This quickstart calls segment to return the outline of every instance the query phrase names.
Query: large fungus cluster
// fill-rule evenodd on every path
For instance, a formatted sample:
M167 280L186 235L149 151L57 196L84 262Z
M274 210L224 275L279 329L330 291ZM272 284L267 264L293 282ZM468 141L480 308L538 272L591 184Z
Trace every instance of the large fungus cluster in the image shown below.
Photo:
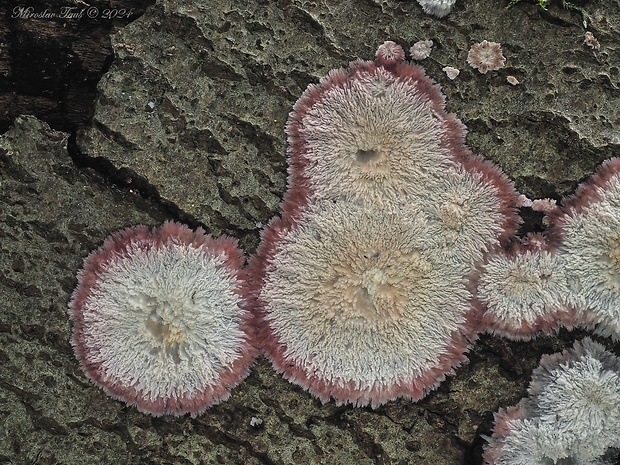
M282 209L282 219L274 221L263 234L263 242L250 263L252 306L257 310L258 322L267 355L279 371L325 401L333 397L337 402L376 406L398 396L420 399L465 360L464 354L478 330L466 279L485 252L500 245L515 232L519 220L514 212L519 200L511 183L496 167L474 156L464 144L465 126L445 111L443 95L420 67L405 62L402 47L388 41L379 48L374 61L355 61L346 69L333 71L317 85L310 85L291 113L287 127L289 134L290 189Z
M517 339L528 339L541 332L580 325L618 339L620 331L620 160L609 161L573 196L557 206L546 201L533 201L546 212L549 232L517 238L517 208L528 204L498 167L471 153L465 144L465 126L444 108L444 96L420 67L406 62L402 47L386 41L371 61L353 61L348 68L331 71L318 85L310 85L294 107L287 122L289 178L280 213L262 230L260 246L243 269L244 256L231 238L215 239L172 222L152 230L142 225L115 233L86 259L70 304L75 351L85 373L109 394L151 414L195 415L229 396L230 389L245 377L259 348L270 359L275 369L322 400L375 407L397 397L419 400L466 360L465 354L481 330ZM587 340L564 354L543 359L543 367L535 372L528 401L500 413L486 456L489 463L510 465L578 456L582 450L593 456L617 444L604 435L618 427L618 361L600 346ZM581 426L604 432L583 446L575 433L575 405L590 413ZM614 416L602 420L601 414L608 406ZM562 416L561 430L550 419ZM557 437L564 429L574 436Z

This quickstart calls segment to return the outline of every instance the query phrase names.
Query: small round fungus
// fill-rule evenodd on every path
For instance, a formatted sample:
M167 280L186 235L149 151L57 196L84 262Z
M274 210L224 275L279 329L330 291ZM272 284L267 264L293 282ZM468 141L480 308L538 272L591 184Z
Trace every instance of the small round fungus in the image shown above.
M489 71L497 70L503 68L506 60L502 53L501 44L484 40L480 43L477 43L472 45L468 54L467 63L473 68L478 69L480 73L485 74Z
M72 343L82 368L90 379L108 394L155 416L164 415L200 414L208 407L228 398L231 389L247 375L255 354L248 329L249 314L240 307L244 302L240 292L239 270L244 262L244 256L233 239L224 237L214 239L199 228L195 233L179 223L167 222L151 231L147 226L138 226L120 231L107 238L102 246L86 258L69 306L69 313L73 323Z
M453 7L457 0L418 0L418 2L422 7L424 12L435 16L441 18L447 16L451 11Z
M460 74L460 70L456 68L449 66L445 67L441 69L446 73L446 75L450 80L454 80Z
M401 62L405 59L405 55L404 51L401 46L391 41L386 41L382 45L378 47L376 54L376 63L382 66L391 66Z
M417 60L423 60L429 57L431 53L433 44L433 40L422 40L415 43L410 49L410 54L412 59Z
M575 320L574 312L570 311L567 299L570 289L565 270L565 265L558 254L535 246L530 248L517 243L507 252L497 252L488 255L485 263L481 266L476 288L477 300L484 310L483 319L485 327L492 332L515 339L529 339L539 331L548 332L555 329L560 325L570 326ZM535 236L533 243L537 244L545 239L538 240Z

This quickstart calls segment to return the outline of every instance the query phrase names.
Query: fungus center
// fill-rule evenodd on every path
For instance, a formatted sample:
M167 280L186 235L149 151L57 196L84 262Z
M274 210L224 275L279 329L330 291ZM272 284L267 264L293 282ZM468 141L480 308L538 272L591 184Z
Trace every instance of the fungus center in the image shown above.
M454 231L460 231L464 222L463 220L469 212L469 209L464 199L457 199L444 203L439 209L439 216L444 225L448 228Z
M396 255L393 251L381 253L373 249L363 254L360 262L349 266L335 266L334 270L336 274L333 287L335 293L333 297L340 300L339 304L334 306L338 311L330 310L330 316L334 316L340 319L361 319L371 322L377 322L400 318L406 310L415 279L426 275L432 267L427 261L421 258L419 252L415 251L405 255Z
M379 151L375 149L364 150L359 148L355 155L356 161L362 164L366 164L372 161L379 161L381 155Z
M608 283L615 289L620 289L620 237L613 237L609 242L608 249L609 251L607 256L605 262L607 262L608 274Z
M620 271L620 238L614 238L611 242L610 246L609 257L611 263L616 271Z
M152 345L152 352L158 352L164 356L171 357L174 363L180 363L181 359L180 352L183 345L187 340L187 334L182 323L176 315L178 313L173 310L169 304L160 304L159 308L152 310L149 316L145 322L145 327L148 333L151 337Z
M552 274L550 270L535 271L528 267L518 266L508 273L509 276L505 283L505 290L514 295L526 295L532 292L533 289L537 289L551 278Z

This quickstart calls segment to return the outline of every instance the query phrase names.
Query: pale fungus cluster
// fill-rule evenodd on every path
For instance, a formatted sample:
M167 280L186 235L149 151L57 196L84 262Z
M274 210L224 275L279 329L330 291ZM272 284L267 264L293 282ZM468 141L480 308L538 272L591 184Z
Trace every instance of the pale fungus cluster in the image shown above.
M230 390L247 375L256 355L262 352L279 372L325 402L375 407L398 397L419 400L467 360L465 354L481 330L523 341L561 327L580 326L618 340L620 329L620 159L609 160L571 197L558 204L548 199L532 201L517 193L511 181L495 165L471 153L465 143L465 126L452 114L446 112L442 92L420 67L407 62L401 45L386 41L371 61L356 61L309 86L294 107L287 122L289 178L280 213L261 231L261 244L244 267L245 256L234 239L212 237L171 221L154 230L142 225L115 233L86 259L69 306L76 355L87 376L110 395L153 415L196 415L230 396ZM542 367L535 371L528 400L499 414L485 457L493 465L564 463L557 460L596 460L618 445L620 422L620 362L603 347L586 339L564 354L543 358ZM483 73L505 65L499 44L485 41L470 50L469 62ZM520 206L544 212L548 231L519 238ZM416 48L420 60L432 43Z
M496 416L493 436L489 438L484 457L487 465L518 465L575 464L613 464L620 456L620 359L601 345L587 338L575 343L573 348L562 352L542 357L540 367L534 370L528 391L529 397L521 401L517 406L500 410Z

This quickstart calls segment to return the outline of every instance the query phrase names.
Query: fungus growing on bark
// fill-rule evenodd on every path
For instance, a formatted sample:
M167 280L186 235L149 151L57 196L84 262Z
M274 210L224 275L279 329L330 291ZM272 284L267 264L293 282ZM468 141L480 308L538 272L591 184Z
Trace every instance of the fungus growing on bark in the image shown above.
M444 71L449 79L453 80L460 74L460 70L456 68L449 66L447 66L441 69Z
M569 326L575 323L575 314L570 309L567 297L570 291L564 264L559 254L543 245L545 241L543 237L536 235L527 239L528 245L516 242L508 251L495 251L487 256L485 262L481 267L475 285L475 295L483 310L482 319L483 325L488 331L514 339L528 339L540 331L547 332L557 329L560 325Z
M571 285L571 303L582 312L582 318L588 322L594 318L597 322L596 331L601 334L616 339L620 338L620 159L615 158L603 163L591 179L579 186L575 194L563 202L562 206L549 214L552 228L560 239L560 251L566 264L567 277Z
M600 44L597 38L590 31L586 31L588 32L585 32L584 39L583 43L589 47L594 50L600 50Z
M620 446L620 359L601 345L587 338L580 342L575 342L574 347L559 353L543 356L539 367L534 370L528 392L530 396L520 402L518 406L500 410L496 416L493 436L489 438L484 457L488 465L544 465L554 463L604 464L606 459L614 455L617 459Z
M302 204L309 199L342 199L389 207L403 203L408 195L423 190L430 177L471 152L464 145L465 128L455 116L445 112L444 98L439 89L425 74L422 68L404 62L402 47L392 42L387 42L378 49L375 61L353 61L347 69L333 70L316 85L311 84L296 103L287 123L290 171L288 199Z
M451 11L453 7L457 0L418 0L418 2L422 7L424 12L441 18L447 16Z
M267 354L276 369L288 379L306 388L325 402L332 396L338 404L347 403L376 406L400 396L417 400L434 388L464 360L469 338L476 337L466 283L466 267L457 261L445 262L434 254L432 245L436 231L421 212L409 207L397 213L380 210L369 210L356 204L338 201L314 204L302 213L296 221L273 220L264 232L261 246L250 262L249 273L255 278L248 292L258 313L260 336Z
M490 249L506 243L514 234L519 221L514 208L521 202L509 179L495 166L472 154L464 143L464 127L456 117L445 113L443 95L421 69L403 62L398 45L387 42L379 48L375 61L354 61L347 70L334 70L316 86L311 85L295 106L288 123L290 176L281 219L272 221L263 233L262 242L247 272L254 278L247 291L257 312L263 346L276 369L326 402L332 396L337 402L376 406L398 396L420 399L465 359L464 354L478 327L467 284L476 262Z
M503 68L506 60L502 53L501 44L484 40L480 43L477 43L472 45L468 54L467 63L473 68L478 69L480 73L485 74L489 71L497 70Z
M73 323L72 343L81 366L88 377L108 394L155 416L164 415L200 414L208 407L228 398L233 387L246 377L256 351L251 345L247 323L250 315L239 306L244 303L240 293L239 270L244 262L244 256L233 239L224 237L214 239L199 228L195 233L179 223L167 222L151 231L147 226L138 226L120 231L107 238L103 245L86 258L69 306L69 313Z
M429 57L431 53L433 44L433 40L422 40L413 44L413 45L410 49L410 54L412 59L419 60L423 60Z
M377 65L389 67L401 62L405 59L405 54L403 48L399 45L391 41L387 41L378 48L375 57Z
M483 253L505 242L514 235L521 220L516 213L515 206L518 202L518 196L511 182L497 167L476 157L471 157L463 160L463 165L448 168L429 179L424 189L414 195L416 204L433 220L438 223L438 232L435 236L435 253L453 260L459 260L467 266L472 267L482 259Z

